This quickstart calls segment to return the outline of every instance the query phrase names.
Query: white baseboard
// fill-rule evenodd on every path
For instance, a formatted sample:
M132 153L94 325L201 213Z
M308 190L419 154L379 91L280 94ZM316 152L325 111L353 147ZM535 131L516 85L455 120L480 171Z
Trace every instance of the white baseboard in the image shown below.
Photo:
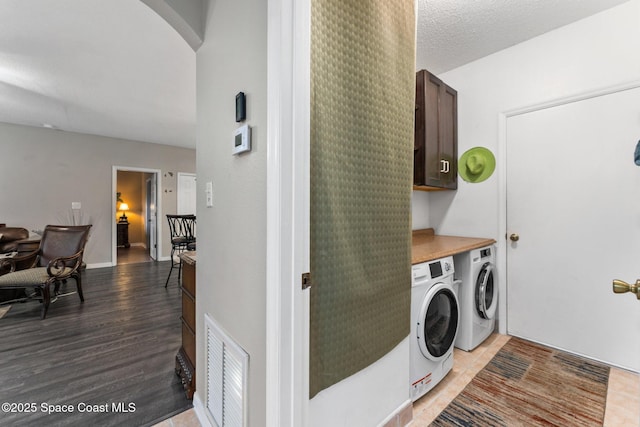
M408 425L412 422L413 416L413 404L410 398L401 405L380 424L379 423L379 427L404 427Z
M113 263L109 262L103 262L101 263L95 263L87 264L86 268L88 269L92 269L108 267L112 267L113 265Z
M201 399L200 399L198 391L195 391L193 397L193 407L197 417L200 423L203 427L215 427L209 419L206 414L206 409Z

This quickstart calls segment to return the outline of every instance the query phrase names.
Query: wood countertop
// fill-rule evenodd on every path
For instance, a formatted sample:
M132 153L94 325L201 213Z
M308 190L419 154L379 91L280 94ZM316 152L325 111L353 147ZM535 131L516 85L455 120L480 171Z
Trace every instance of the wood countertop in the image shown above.
M497 242L493 239L435 235L433 228L419 230L414 230L412 234L412 264L416 264L442 258L475 249L491 245Z
M185 252L181 252L178 256L184 262L188 264L195 265L197 261L196 256L196 251L183 251Z

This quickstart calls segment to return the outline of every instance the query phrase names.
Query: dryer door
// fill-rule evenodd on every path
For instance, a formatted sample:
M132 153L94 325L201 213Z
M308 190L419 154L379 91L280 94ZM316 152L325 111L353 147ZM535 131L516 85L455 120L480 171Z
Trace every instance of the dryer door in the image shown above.
M497 287L494 286L493 264L487 261L481 268L476 281L475 290L475 304L476 310L479 316L484 319L494 319L497 307Z
M459 321L459 307L458 300L451 285L447 283L437 283L429 289L421 306L420 315L417 320L418 324L416 330L419 347L423 355L427 358L436 362L446 357L454 342L457 333Z

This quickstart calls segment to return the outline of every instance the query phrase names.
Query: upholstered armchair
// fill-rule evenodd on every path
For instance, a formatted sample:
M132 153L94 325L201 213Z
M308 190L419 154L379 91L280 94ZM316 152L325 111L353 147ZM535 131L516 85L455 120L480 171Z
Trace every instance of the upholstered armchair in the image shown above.
M21 241L29 237L29 233L27 229L20 227L10 227L2 226L0 229L0 253L6 253L10 252L17 251Z
M65 226L47 225L43 233L38 250L28 255L0 260L0 270L9 269L9 273L0 276L0 289L33 289L32 297L42 301L41 319L45 318L52 299L52 285L53 287L53 300L56 299L61 283L69 279L74 279L81 302L85 301L82 290L80 266L81 268L85 245L87 241L91 225L73 226ZM20 270L19 267L32 267Z

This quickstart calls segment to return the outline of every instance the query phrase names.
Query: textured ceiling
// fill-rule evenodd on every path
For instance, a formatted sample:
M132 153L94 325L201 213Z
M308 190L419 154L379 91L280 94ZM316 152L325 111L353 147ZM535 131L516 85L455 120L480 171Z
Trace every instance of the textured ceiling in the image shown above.
M139 0L0 0L0 121L38 127L51 127L62 130L195 148L195 52L162 18ZM418 0L419 13L418 24L417 66L438 74L564 25L624 2L620 0Z
M547 32L623 3L628 0L418 0L417 53L416 61L417 69L427 69L435 74L439 74Z

